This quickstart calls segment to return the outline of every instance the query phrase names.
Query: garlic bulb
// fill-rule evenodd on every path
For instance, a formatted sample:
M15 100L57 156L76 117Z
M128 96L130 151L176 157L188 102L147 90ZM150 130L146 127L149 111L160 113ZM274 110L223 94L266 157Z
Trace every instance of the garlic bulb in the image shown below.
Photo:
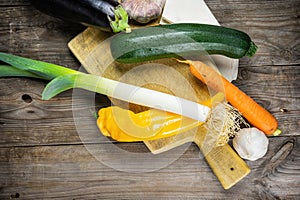
M233 146L237 152L242 158L253 161L258 159L262 157L266 154L268 147L268 139L264 133L256 128L244 128L239 131L233 140Z
M158 18L161 14L166 1L167 0L122 0L121 3L122 7L126 10L130 18L140 23L146 23L150 22L150 21Z

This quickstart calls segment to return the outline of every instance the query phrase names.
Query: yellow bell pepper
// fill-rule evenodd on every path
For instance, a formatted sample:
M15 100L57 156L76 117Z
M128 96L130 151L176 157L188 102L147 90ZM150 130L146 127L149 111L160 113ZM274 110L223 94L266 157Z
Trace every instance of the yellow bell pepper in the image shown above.
M110 106L99 110L98 115L97 124L102 134L105 136L113 138L115 140L122 142L130 142L151 140L163 138L175 135L186 131L196 127L203 124L202 122L175 114L159 110L153 109L138 113L137 114L129 110L123 109L119 107L115 106ZM216 100L220 102L224 99L224 95L219 92L216 96L201 104L212 107L212 103L216 101Z

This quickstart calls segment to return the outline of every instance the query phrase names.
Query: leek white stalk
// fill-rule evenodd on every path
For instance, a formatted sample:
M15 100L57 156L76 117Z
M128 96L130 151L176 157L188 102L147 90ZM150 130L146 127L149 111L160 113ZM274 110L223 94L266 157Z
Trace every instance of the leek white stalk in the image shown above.
M72 88L81 88L103 94L114 98L133 103L149 107L154 108L181 115L197 120L204 123L208 117L210 112L210 108L201 104L171 95L164 93L136 86L98 76L84 73L73 70L57 65L12 55L3 53L0 53L0 60L11 65L11 68L15 68L19 71L10 74L15 76L19 74L19 76L24 76L30 72L30 75L35 75L41 78L51 80L44 89L42 96L43 99L47 100L62 92ZM8 71L9 68L5 67L4 71ZM6 77L9 72L6 72Z
M148 89L125 83L94 75L79 72L76 74L68 74L64 76L60 76L51 81L46 87L43 93L43 99L49 99L62 91L62 84L66 89L75 88L80 88L92 91L99 93L118 99L136 104L158 109L177 114L197 120L201 122L205 122L210 112L210 108L192 101L188 100L164 93L153 90Z

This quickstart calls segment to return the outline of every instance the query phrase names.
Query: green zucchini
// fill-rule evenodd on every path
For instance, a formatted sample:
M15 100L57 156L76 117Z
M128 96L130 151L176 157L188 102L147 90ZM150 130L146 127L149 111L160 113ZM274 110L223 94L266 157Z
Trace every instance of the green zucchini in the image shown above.
M244 32L234 29L219 26L203 24L185 23L181 23L179 24L161 25L152 27L148 27L136 29L129 33L120 33L114 36L111 40L111 52L114 59L119 62L124 63L133 63L165 58L175 57L176 58L185 58L186 56L204 54L218 54L237 59L246 56L250 57L254 55L258 47L252 42L250 37Z

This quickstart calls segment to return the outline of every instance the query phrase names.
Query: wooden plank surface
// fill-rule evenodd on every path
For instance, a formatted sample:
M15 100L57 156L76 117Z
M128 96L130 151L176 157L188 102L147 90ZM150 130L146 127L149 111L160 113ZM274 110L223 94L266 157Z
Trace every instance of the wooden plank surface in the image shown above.
M275 115L283 132L280 137L270 138L269 151L264 158L254 162L246 161L252 170L252 173L228 191L224 190L211 172L195 145L190 145L187 149L176 161L157 171L137 174L117 171L96 160L82 143L80 136L77 132L72 113L72 91L66 92L49 101L41 101L41 92L46 83L40 80L11 78L0 79L0 199L128 199L246 199L298 199L300 195L299 148L300 109L299 12L300 4L298 0L278 1L232 1L208 0L206 2L222 25L246 31L260 47L255 58L241 58L238 79L234 83ZM24 0L12 1L0 0L0 51L52 62L75 69L79 68L80 64L68 49L67 42L86 28L82 26L66 23L42 14L31 7L29 2ZM147 152L143 143L123 144L116 143L117 147L130 151ZM77 112L86 111L84 100L92 94L88 93L79 98L75 107ZM89 145L101 145L101 149L111 144L98 138L90 136ZM96 97L98 107L110 104L102 95ZM89 123L84 128L89 129Z

